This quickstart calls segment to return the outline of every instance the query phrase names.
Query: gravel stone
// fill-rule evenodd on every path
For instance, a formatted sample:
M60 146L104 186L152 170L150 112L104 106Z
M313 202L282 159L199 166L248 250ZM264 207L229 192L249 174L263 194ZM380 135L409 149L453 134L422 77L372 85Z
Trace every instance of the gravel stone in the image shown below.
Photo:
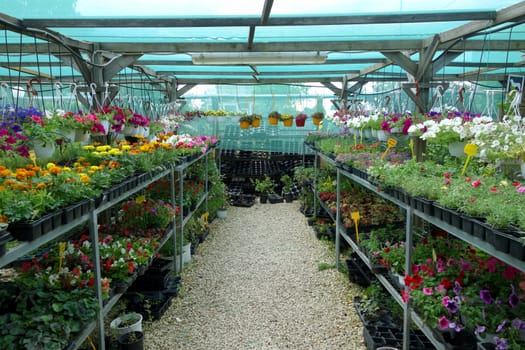
M312 229L299 211L299 203L295 203L257 204L249 208L231 207L228 211L228 216L225 220L216 219L210 226L210 234L205 242L200 245L182 275L183 291L173 302L160 321L145 324L145 349L152 350L183 349L199 350L220 349L328 349L364 350L362 324L349 301L362 290L358 287L349 283L347 277L334 269L319 271L318 262L334 263L334 253L327 244L316 239Z

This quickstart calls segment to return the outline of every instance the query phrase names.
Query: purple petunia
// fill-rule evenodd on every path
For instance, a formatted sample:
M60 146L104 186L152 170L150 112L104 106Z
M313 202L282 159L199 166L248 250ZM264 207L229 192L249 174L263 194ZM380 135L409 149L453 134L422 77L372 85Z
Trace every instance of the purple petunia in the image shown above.
M491 294L489 290L480 290L480 296L481 300L485 302L487 304L492 304L494 301L491 296Z
M508 300L511 307L513 307L513 308L517 306L520 300L518 296L515 292L515 289L513 285L511 285L512 291L510 295Z
M508 322L506 319L504 320L500 323L496 329L496 333L500 333L504 328L506 328Z

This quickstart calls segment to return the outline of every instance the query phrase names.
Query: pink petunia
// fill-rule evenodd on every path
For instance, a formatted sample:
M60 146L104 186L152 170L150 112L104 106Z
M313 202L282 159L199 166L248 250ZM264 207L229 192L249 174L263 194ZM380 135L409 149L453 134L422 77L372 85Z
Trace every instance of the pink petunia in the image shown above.
M443 329L448 329L450 324L450 321L444 316L443 316L439 319L438 323L440 328Z
M431 288L425 287L422 290L422 291L425 295L429 295L429 296L434 294L433 290Z
M520 193L525 193L525 186L521 186L517 188L517 192Z
M478 187L482 184L480 180L479 179L474 181L470 184L474 187Z

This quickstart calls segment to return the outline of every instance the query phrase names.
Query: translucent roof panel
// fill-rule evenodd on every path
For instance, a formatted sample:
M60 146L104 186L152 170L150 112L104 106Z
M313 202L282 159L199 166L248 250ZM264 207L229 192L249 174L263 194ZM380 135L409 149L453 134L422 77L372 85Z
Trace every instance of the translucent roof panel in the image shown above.
M261 15L265 0L222 1L210 0L158 0L140 1L118 0L31 0L30 2L14 1L5 1L2 5L2 11L18 18L61 18L95 16L99 17L104 16L121 17L138 16L142 17L153 16L188 16ZM478 10L497 10L519 2L515 0L451 0L444 2L413 0L331 0L315 1L293 0L275 0L272 9L272 14L279 15L307 14L311 15L336 14L351 14L371 12L426 11Z

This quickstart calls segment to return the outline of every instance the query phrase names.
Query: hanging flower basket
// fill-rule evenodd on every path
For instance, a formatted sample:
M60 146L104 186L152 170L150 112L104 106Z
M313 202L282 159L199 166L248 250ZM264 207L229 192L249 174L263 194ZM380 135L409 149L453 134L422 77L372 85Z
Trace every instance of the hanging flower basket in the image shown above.
M291 127L293 124L293 119L285 119L287 120L283 120L283 125L286 127Z

